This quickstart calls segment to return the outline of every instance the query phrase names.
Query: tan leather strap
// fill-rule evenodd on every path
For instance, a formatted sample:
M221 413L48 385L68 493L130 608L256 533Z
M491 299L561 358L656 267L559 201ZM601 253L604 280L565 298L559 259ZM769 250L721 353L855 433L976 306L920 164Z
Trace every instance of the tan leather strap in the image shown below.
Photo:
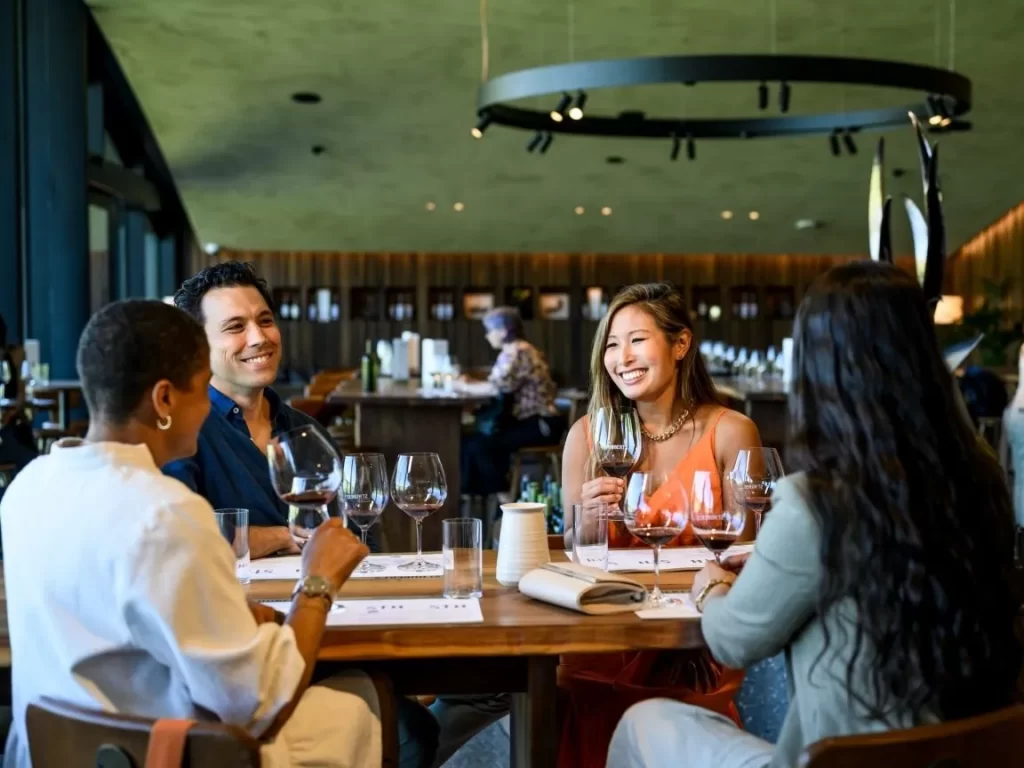
M182 768L182 764L188 731L195 724L195 720L165 719L158 719L151 730L148 745L145 763L145 768Z

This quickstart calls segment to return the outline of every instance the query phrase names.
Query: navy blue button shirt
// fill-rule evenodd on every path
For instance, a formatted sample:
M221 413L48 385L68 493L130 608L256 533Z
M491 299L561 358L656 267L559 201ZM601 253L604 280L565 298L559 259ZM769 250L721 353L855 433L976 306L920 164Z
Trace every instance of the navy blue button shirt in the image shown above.
M249 510L249 523L254 526L287 526L289 510L276 494L270 479L267 458L252 441L241 408L227 396L210 386L211 411L200 432L197 453L193 458L171 462L163 468L164 473L180 480L209 501L213 508L244 508ZM264 396L269 403L273 437L295 427L312 426L330 441L330 437L321 425L312 418L284 404L270 387L264 389ZM329 511L332 516L339 516L336 500Z

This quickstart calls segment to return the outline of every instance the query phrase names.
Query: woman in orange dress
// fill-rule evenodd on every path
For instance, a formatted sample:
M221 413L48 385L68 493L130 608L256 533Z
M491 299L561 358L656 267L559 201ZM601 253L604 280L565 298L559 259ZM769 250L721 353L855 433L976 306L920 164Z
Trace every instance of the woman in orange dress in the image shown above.
M721 474L730 470L739 450L760 445L759 433L750 418L724 407L697 348L685 299L679 290L667 284L640 284L627 287L617 294L597 329L591 360L591 397L587 415L573 425L565 443L562 480L565 510L577 503L621 504L626 480L601 475L593 455L590 428L600 407L635 407L643 427L643 452L637 468L675 475L690 494L696 474L703 485L702 496L716 504L722 504ZM665 697L700 705L738 719L733 701L743 674L720 666L704 651L676 651L564 656L559 671L559 684L568 702L558 768L604 768L609 737L627 707L646 698ZM642 546L619 523L610 524L609 547ZM689 527L667 546L691 545L696 542Z

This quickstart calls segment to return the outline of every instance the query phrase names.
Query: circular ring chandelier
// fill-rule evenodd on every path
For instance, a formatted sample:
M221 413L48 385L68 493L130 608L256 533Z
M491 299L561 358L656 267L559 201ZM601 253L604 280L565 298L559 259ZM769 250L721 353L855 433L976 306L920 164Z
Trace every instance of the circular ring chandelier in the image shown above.
M807 134L846 134L904 125L909 111L936 129L967 130L971 124L957 119L971 109L972 81L957 72L924 65L872 59L801 55L695 55L647 57L579 62L539 67L506 73L484 83L478 91L478 122L472 133L478 139L491 123L539 133L529 148L547 150L553 133L631 138L672 138L676 143L672 153L677 155L680 136L688 140L688 154L693 157L693 138L751 138ZM671 83L690 85L703 82L758 82L758 105L762 110L768 107L768 82L779 82L779 105L782 115L767 117L717 118L649 117L642 112L623 112L617 115L598 115L585 111L588 90ZM922 99L899 106L815 114L788 114L792 83L800 82L871 86L905 89L925 94ZM550 112L512 105L515 100L559 94L559 101Z

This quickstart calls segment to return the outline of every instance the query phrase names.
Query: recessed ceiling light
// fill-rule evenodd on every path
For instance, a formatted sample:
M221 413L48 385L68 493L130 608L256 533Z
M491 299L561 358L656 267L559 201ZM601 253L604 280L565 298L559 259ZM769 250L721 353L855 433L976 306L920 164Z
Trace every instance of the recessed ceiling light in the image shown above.
M456 212L461 212L463 211L465 207L463 203L461 202L456 202L453 206L453 210Z
M578 215L582 215L586 212L583 206L576 206L574 210L574 212Z
M220 248L219 244L213 243L208 243L204 246L204 250L207 254L212 255L218 252Z
M322 154L326 151L325 146L317 144L311 147L311 151L313 155L318 156Z
M319 104L322 100L321 96L317 93L313 92L297 92L292 94L291 98L295 103L306 104Z
M753 221L759 220L760 216L760 215L758 211L750 211L748 215L749 219Z
M606 157L606 163L616 165L625 163L623 156L613 155Z
M602 207L601 212L602 216L608 216L612 215L612 208L608 206Z
M436 208L436 203L432 201L428 201L425 206L426 210L429 211L434 211Z
M730 210L723 210L721 213L721 218L725 220L729 220L733 218L733 212Z

